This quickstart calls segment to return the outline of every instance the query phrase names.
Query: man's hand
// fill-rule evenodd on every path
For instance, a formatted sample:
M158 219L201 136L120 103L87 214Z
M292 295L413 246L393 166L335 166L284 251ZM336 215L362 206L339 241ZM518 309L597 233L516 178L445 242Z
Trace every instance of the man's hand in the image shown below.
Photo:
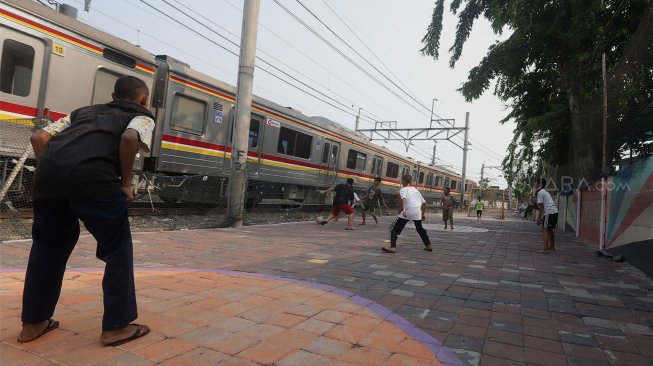
M134 199L134 194L133 189L131 185L127 186L121 185L121 189L124 194L125 194L126 198L126 202L129 203L133 201Z
M407 212L404 208L404 210L402 210L401 214L403 215L401 216L407 217Z
M426 218L425 214L422 214L422 216L421 220L424 221L426 220Z

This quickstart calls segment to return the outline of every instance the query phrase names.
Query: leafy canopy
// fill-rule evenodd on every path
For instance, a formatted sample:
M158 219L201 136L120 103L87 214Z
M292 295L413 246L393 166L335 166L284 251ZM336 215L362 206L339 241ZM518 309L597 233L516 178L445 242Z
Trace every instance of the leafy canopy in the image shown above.
M505 40L496 40L480 63L469 71L468 77L459 90L468 102L477 99L494 83L494 94L509 106L511 111L500 123L513 119L516 124L513 141L503 162L504 171L509 184L536 173L540 164L559 164L564 162L573 115L601 89L601 53L608 52L608 66L618 61L636 28L639 20L649 4L649 0L560 0L556 1L532 0L451 0L450 11L459 16L454 44L449 48L450 57L449 64L453 68L461 56L474 24L480 16L489 21L495 34L510 33ZM422 41L424 47L419 51L424 55L439 59L444 0L436 0L431 22Z

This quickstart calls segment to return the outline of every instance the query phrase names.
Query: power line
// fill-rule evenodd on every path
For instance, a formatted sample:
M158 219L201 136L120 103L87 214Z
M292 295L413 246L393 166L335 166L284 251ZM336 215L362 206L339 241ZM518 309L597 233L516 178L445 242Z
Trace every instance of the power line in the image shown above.
M382 82L368 71L363 68L357 63L339 49L306 23L290 10L279 2L278 0L272 0L287 13L306 28L313 34L354 66L381 86L399 99L407 105L418 112L428 117L430 117L416 107L411 103L406 100L389 87Z
M333 34L337 38L364 61L371 67L387 80L419 105L425 109L430 112L430 109L423 104L400 86L391 79L368 60L355 49L314 13L305 5L303 4L301 0L296 0L301 6ZM277 0L274 1L277 2Z

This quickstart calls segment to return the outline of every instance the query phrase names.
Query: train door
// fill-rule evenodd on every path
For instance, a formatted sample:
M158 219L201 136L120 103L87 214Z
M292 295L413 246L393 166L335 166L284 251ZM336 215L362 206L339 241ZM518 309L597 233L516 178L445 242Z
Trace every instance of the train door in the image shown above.
M0 94L2 102L0 118L4 119L29 118L43 114L45 90L47 77L47 66L49 59L51 47L44 40L18 32L0 25L1 32L0 37Z
M340 147L340 143L327 139L325 139L320 165L320 172L318 180L318 185L323 186L334 185L337 179Z
M264 133L264 128L263 117L255 114L251 115L248 139L248 157L247 170L250 175L258 175L260 171L262 159L262 149Z
M371 174L374 178L382 176L383 158L377 155L374 155L373 158L372 163Z

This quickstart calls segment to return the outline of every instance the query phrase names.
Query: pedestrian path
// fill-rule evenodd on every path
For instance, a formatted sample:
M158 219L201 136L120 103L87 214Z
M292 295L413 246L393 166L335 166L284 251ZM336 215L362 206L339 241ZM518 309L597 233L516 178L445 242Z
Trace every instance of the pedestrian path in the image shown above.
M0 364L131 365L165 364L170 365L423 365L653 365L652 281L627 265L595 257L592 249L569 234L558 235L557 252L547 255L534 254L541 245L540 231L531 221L457 218L455 230L437 230L438 221L428 221L434 252L424 252L415 230L406 227L399 240L397 254L381 254L391 217L383 217L379 225L356 226L355 232L344 231L344 221L321 226L313 223L255 226L235 230L225 229L145 233L134 234L139 322L152 326L152 334L117 348L99 346L101 311L101 262L95 259L93 237L83 237L72 255L56 317L62 327L32 343L19 344L14 340L19 328L20 296L30 242L0 242Z

